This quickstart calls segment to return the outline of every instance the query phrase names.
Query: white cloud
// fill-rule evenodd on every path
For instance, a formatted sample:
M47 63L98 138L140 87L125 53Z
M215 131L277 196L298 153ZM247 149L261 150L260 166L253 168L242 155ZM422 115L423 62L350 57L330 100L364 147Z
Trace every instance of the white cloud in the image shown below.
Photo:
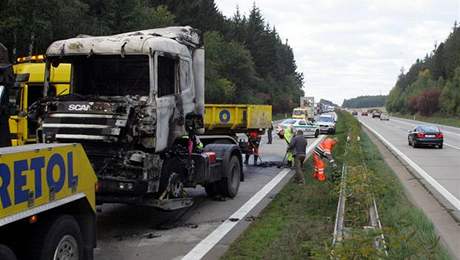
M418 58L422 58L433 49L435 42L441 42L447 37L455 20L459 20L460 0L412 0L408 1L390 0L257 0L256 5L270 24L275 26L282 39L287 38L294 51L299 70L305 74L307 95L314 95L317 99L325 98L341 104L344 98L350 98L360 95L387 94L394 84L401 67L407 68ZM217 5L225 16L232 16L238 5L242 14L248 14L254 1L245 0L216 0Z

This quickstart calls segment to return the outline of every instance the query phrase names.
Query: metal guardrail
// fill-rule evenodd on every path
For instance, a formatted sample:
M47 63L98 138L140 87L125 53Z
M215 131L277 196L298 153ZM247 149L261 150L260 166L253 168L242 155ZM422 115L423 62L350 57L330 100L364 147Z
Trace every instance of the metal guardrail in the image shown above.
M342 168L339 198L337 207L335 223L332 244L333 249L339 241L340 242L346 238L346 228L344 224L345 220L346 197L346 188L347 166L345 161ZM364 228L369 228L380 231L380 235L374 239L374 244L375 248L383 251L386 256L388 256L388 250L382 228L382 226L378 212L378 207L374 196L372 193L372 204L369 208L369 226L363 227ZM350 139L351 138L347 138L347 142L345 148L344 155L346 155L348 151L348 147ZM362 163L365 169L368 169L366 164L363 159Z

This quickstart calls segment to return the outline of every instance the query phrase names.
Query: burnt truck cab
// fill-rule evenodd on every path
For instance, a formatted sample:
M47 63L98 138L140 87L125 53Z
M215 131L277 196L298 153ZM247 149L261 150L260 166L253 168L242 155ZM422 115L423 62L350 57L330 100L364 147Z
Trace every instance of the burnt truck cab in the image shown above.
M40 123L39 134L42 142L51 143L79 142L83 145L98 176L98 190L96 198L99 203L111 202L150 205L171 209L191 204L183 187L194 187L199 184L205 186L208 193L234 197L238 191L239 183L243 176L240 151L237 144L214 144L199 148L196 136L204 131L204 50L199 31L189 27L168 27L100 37L82 36L52 43L46 53L45 98L33 106L35 117ZM47 85L51 66L57 66L62 63L70 63L72 67L69 95L55 96ZM178 202L171 206L170 200Z

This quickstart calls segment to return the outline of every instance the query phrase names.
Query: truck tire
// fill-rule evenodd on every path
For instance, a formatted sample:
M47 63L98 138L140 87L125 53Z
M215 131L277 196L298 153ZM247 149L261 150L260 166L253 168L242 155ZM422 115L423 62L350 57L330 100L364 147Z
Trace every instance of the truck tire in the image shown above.
M15 260L17 259L13 251L8 247L4 245L0 244L0 259L3 260Z
M38 235L33 240L31 255L36 259L42 260L59 259L80 260L84 260L83 241L80 228L75 218L69 215L61 215L51 222L52 223L43 224L38 228L42 233L33 233Z
M241 178L241 167L240 162L237 156L232 156L232 157L228 165L227 169L225 169L226 173L226 177L219 181L219 190L222 196L227 197L234 198L237 194L239 189Z
M314 137L317 138L319 135L319 130L316 130L315 133Z

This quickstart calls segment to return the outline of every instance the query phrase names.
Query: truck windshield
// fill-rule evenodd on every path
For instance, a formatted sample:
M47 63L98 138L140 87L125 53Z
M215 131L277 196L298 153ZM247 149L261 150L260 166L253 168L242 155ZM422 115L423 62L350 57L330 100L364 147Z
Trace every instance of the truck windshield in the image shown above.
M73 73L72 85L74 93L84 95L107 96L119 96L132 95L149 96L149 60L148 56L142 55L128 55L124 57L103 55L94 55L88 58L86 57L77 57L72 62L74 68Z

